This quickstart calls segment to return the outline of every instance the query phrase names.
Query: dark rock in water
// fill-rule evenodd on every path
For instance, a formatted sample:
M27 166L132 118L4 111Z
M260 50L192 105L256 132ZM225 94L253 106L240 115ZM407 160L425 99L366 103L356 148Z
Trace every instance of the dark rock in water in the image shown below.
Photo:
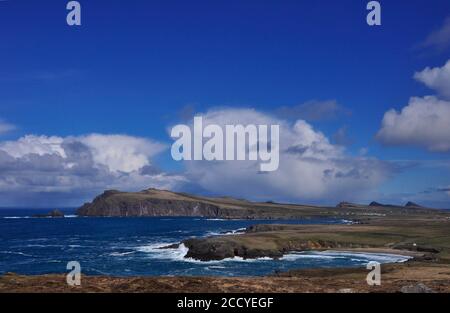
M63 213L59 210L53 210L46 214L39 214L33 215L33 217L40 218L63 218L65 217L64 213Z
M410 201L411 202L407 202L405 206L405 207L409 207L422 208L422 206Z
M433 290L422 283L420 283L416 285L411 285L403 286L400 290L401 293L435 293Z
M220 237L216 238L211 238L189 239L182 242L189 250L185 257L203 261L221 260L230 258L239 257L246 259L253 259L262 257L279 258L283 256L283 251L276 248L270 249L264 249L252 248L234 241L223 240Z

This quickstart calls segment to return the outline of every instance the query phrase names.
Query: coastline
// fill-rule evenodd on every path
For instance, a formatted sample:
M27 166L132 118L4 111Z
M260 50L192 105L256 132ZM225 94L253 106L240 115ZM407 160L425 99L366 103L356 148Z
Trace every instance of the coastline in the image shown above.
M0 277L0 293L126 293L373 293L398 293L407 288L423 284L434 292L445 293L450 292L450 266L443 264L434 264L411 261L406 263L386 264L382 265L382 286L369 286L366 282L366 276L368 272L365 268L311 269L298 270L261 277L241 277L237 278L223 277L188 277L184 276L172 277L126 277L82 276L82 287L69 287L66 283L65 275L48 275L28 276L13 274L6 274Z
M243 220L252 221L254 217L265 216L273 219L277 217L309 219L316 217L333 219L352 222L342 224L290 224L282 220L271 222L255 221L245 227L245 231L234 231L199 237L181 236L174 245L158 247L165 249L179 249L182 243L186 254L176 256L197 261L219 261L236 258L245 261L270 258L276 260L301 254L318 254L320 258L328 256L324 253L387 254L408 257L403 263L390 263L389 258L382 259L382 286L367 286L366 277L369 271L365 267L345 267L341 263L332 268L320 264L314 255L311 269L297 269L293 267L256 276L228 277L218 272L213 276L200 276L196 273L191 276L145 276L140 274L121 277L122 273L93 276L83 276L82 288L67 286L64 274L30 276L14 274L6 274L0 277L0 292L251 292L399 292L404 286L423 284L437 292L450 292L450 212L416 207L404 207L381 205L358 206L341 203L335 208L294 205L290 206L271 203L253 203L240 200L194 199L191 213L196 215L195 204L199 201L205 202L205 209L223 203L219 211L206 213L228 212L227 207L232 204L234 213L239 211L241 216L247 216ZM140 216L124 214L116 217L154 217L152 211ZM123 193L106 194L107 199L119 197L123 198ZM107 209L104 214L94 214L88 217L110 217ZM141 220L141 225L147 230L151 221ZM158 199L156 203L160 206L168 204L172 199L162 202ZM171 218L175 210L159 218ZM178 200L181 212L185 200ZM275 209L276 216L265 215ZM217 220L217 217L202 216L202 218ZM165 270L156 275L167 275ZM56 219L54 223L62 223L61 219ZM143 196L148 200L148 191ZM80 220L70 219L74 223ZM85 222L90 219L80 219Z

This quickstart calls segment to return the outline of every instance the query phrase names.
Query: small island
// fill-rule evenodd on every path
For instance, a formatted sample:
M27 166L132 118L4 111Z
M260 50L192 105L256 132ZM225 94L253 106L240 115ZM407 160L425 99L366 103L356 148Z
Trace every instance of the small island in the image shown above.
M64 213L63 213L59 210L55 209L46 214L36 214L31 217L38 218L63 218L65 217Z

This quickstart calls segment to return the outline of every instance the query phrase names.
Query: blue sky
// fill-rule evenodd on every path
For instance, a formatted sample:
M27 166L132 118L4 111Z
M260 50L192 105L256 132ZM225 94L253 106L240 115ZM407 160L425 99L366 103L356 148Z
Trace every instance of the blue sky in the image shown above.
M11 152L12 145L27 135L77 138L91 134L119 134L171 145L167 127L183 120L185 113L204 113L221 108L230 111L250 108L262 114L296 123L296 114L280 116L282 110L300 113L328 100L326 118L312 118L306 121L318 132L323 132L333 145L345 144L345 157L365 157L388 162L392 171L362 192L367 196L354 197L355 201L379 200L400 203L409 198L430 205L450 208L450 195L446 191L450 184L449 150L445 148L435 151L422 141L393 139L392 134L377 139L385 114L391 109L400 110L408 105L410 98L434 95L448 104L444 85L436 88L414 78L414 73L423 71L426 67L443 69L450 56L450 24L450 4L449 0L382 1L382 27L369 27L366 23L366 1L252 1L248 0L230 1L144 1L138 0L118 1L82 0L82 27L69 27L66 23L66 1L46 1L5 0L0 2L0 123L10 126L8 131L0 132L0 142L9 143L10 150L3 149L17 161L26 155ZM45 170L37 168L42 181L30 183L28 175L35 175L34 170L26 173L6 170L1 168L5 185L17 187L0 189L5 206L56 205L77 205L108 185L100 183L90 190L54 189L52 184L46 185ZM206 184L197 186L185 166L172 161L169 150L157 153L144 153L161 172L186 178L189 183L173 185L175 189L212 193L237 193L223 185L209 191ZM276 193L278 185L266 195L281 200L330 204L339 199L327 196L326 187L315 198ZM249 192L235 195L259 199L263 194ZM142 187L138 182L120 188Z

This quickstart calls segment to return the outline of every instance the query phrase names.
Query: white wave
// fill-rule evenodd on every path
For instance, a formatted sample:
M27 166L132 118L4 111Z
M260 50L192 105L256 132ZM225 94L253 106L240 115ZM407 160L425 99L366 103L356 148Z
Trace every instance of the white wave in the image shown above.
M283 256L280 260L293 261L300 259L327 259L331 260L336 259L350 259L351 261L362 262L369 262L374 261L380 263L402 263L407 261L413 257L402 255L382 253L372 253L354 252L340 251L328 250L326 251L302 252L295 253L291 253Z
M247 219L235 218L226 219L222 218L208 218L204 220L211 221L247 221Z
M28 216L5 216L0 218L7 219L36 219L40 217ZM79 216L75 215L66 215L63 217L68 218L75 218ZM53 218L49 216L45 217L43 218Z
M188 252L189 249L183 244L181 244L176 248L163 248L175 243L155 243L147 245L143 246L140 246L136 248L137 251L147 253L147 257L152 259L171 260L175 260L182 261Z
M217 236L232 235L241 234L245 233L246 228L239 228L239 229L223 232L213 231L207 232L205 236Z
M24 256L29 257L35 257L32 255L21 252L11 251L0 251L0 253L7 254L11 254Z
M199 260L192 258L185 258L189 250L183 243L178 246L178 248L168 248L160 249L168 246L174 243L155 243L150 245L141 246L136 248L137 251L147 253L147 257L152 259L169 260L174 261L178 261L201 264L218 264L226 262L248 262L269 261L273 260L272 258L264 257L252 259L245 259L241 257L237 256L220 260L215 260L205 261Z
M135 253L135 251L131 251L129 252L113 252L108 255L112 256L116 256L118 257L127 255Z
M338 257L342 257L358 259L362 259L369 262L373 261L381 263L400 263L405 262L413 258L410 256L387 253L375 253L357 252L337 251L331 250L320 252L327 255Z
M320 255L312 254L308 253L308 254L300 252L301 253L291 253L287 254L280 258L281 261L295 261L301 259L336 259L336 257L325 255Z
M235 256L236 257L221 259L223 260L214 260L204 261L191 258L185 258L181 260L185 262L186 262L202 264L219 264L229 262L251 262L249 263L264 261L272 261L273 259L268 257L264 257L251 259L244 259L243 257Z

